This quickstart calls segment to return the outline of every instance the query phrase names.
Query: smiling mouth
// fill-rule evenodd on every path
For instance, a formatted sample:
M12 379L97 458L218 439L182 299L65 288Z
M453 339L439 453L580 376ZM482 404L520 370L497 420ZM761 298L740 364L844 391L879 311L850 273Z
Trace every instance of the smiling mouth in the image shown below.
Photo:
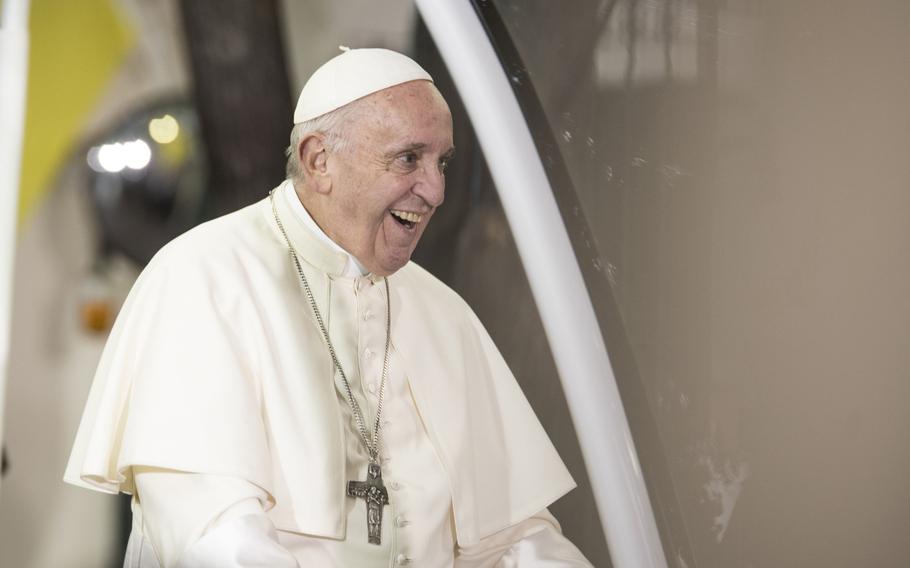
M395 220L397 222L408 230L412 229L421 222L422 215L416 213L400 210L390 210L390 213Z

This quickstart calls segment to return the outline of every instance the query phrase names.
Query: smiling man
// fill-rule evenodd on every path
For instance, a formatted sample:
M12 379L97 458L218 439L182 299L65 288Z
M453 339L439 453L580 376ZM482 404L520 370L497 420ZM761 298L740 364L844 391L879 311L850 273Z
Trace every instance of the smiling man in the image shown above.
M306 121L306 109L299 109L290 152L300 165L291 168L292 176L300 200L325 234L357 260L366 271L378 276L389 276L406 264L435 210L443 201L445 185L444 169L454 152L452 140L452 121L447 104L429 80L418 80L392 86L372 95L349 103L343 112L343 122L330 138L323 133L318 117Z
M133 495L133 527L125 567L389 567L590 566L578 550L564 538L546 508L574 484L486 331L461 298L409 259L444 194L446 165L453 155L451 114L428 74L411 59L386 49L350 50L329 61L310 78L299 98L288 156L288 178L263 201L192 230L163 248L140 276L119 317L102 358L64 479L79 486Z

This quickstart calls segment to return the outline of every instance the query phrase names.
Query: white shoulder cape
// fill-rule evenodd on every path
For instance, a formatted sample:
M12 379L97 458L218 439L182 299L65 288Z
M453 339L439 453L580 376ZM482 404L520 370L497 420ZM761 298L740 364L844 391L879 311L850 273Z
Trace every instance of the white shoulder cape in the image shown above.
M164 247L141 274L119 314L99 365L64 479L68 483L113 493L134 491L130 467L141 465L181 471L237 476L259 486L271 496L270 516L279 529L332 538L344 538L346 481L343 430L334 384L332 364L301 289L296 271L273 218L270 200L266 200L195 228ZM420 414L450 482L458 543L465 546L541 511L575 485L491 339L475 315L458 295L412 262L390 277L393 349L403 365ZM274 200L296 250L306 259L304 266L319 305L327 305L331 277L341 274L346 259L293 220L285 199Z

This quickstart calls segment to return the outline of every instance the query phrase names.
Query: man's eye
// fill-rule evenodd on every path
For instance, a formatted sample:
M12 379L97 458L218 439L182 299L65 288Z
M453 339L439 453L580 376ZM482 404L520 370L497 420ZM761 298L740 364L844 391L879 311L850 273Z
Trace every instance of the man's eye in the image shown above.
M418 159L416 154L412 153L401 154L396 160L401 164L409 166L412 166L416 164Z
M445 173L449 165L449 159L441 159L439 162L439 170L441 173Z

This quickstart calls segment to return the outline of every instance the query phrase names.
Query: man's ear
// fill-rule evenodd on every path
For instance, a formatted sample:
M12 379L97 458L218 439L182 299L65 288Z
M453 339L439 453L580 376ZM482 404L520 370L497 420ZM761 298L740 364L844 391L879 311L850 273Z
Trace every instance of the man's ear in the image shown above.
M311 133L300 141L297 148L298 157L305 179L312 181L312 186L320 193L328 193L331 189L331 179L327 165L328 153L324 139L320 133Z

